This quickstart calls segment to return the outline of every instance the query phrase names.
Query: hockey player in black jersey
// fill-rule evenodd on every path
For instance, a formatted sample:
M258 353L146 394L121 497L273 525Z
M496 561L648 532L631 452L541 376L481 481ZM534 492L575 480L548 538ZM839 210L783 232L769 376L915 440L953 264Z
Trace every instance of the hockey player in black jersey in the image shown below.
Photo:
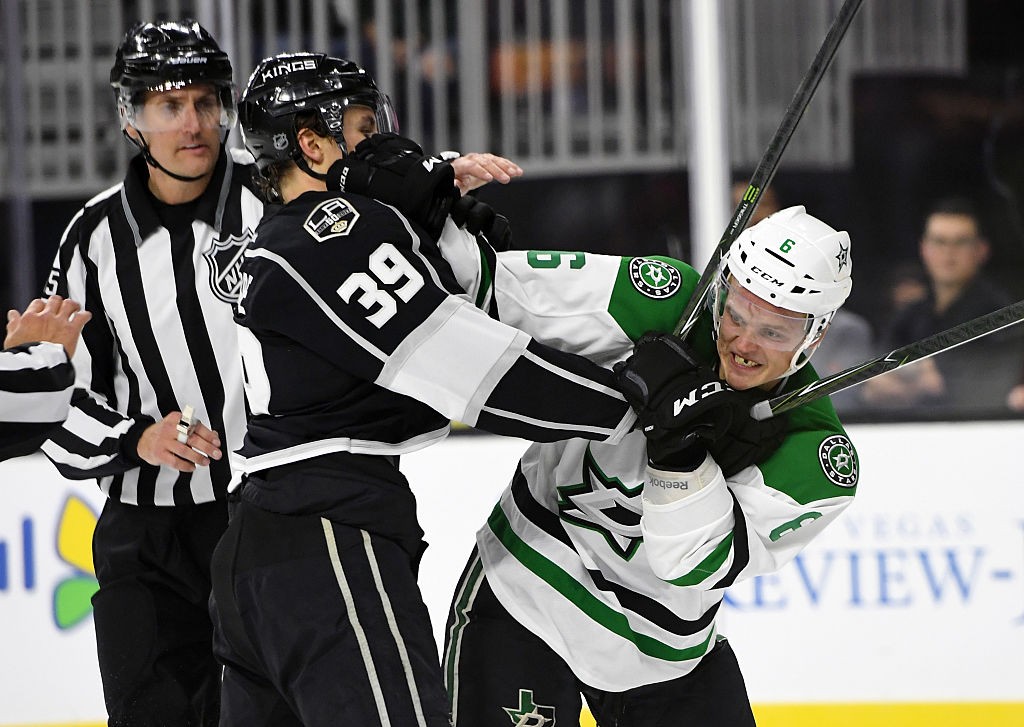
M414 498L398 466L398 457L444 438L452 418L489 431L546 442L575 436L614 443L631 430L635 417L616 387L613 373L581 357L556 351L480 312L460 287L429 233L392 207L357 194L326 191L327 172L370 135L396 130L390 103L364 71L351 62L316 54L294 53L264 60L257 66L239 103L244 140L260 168L265 192L284 205L265 217L243 264L243 292L236 307L251 416L239 462L246 475L228 531L215 554L213 608L216 651L225 665L222 725L449 724L448 708L429 619L416 584L416 564L425 545L416 519Z

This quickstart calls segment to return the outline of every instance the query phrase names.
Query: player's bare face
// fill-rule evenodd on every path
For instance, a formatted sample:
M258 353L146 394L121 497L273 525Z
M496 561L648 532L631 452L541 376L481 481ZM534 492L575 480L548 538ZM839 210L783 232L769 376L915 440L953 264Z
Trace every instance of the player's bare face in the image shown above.
M361 141L378 132L376 116L373 110L365 106L351 105L346 108L343 118L343 134L347 149L350 153Z
M794 353L805 339L807 318L792 311L769 304L735 283L729 288L720 322L717 346L720 363L720 376L736 389L741 390L772 385L785 373L790 366Z
M171 172L188 177L206 176L212 173L219 155L221 134L221 104L215 88L208 84L195 84L179 89L149 92L137 118L135 134L141 133L157 162Z

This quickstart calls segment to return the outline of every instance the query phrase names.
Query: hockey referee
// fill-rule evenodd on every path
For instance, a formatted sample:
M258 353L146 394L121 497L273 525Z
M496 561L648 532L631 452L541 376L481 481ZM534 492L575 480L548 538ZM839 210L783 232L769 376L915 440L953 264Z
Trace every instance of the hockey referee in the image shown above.
M95 196L71 219L60 244L46 290L79 300L94 317L75 356L77 386L69 419L42 448L64 476L74 479L96 478L107 498L94 534L93 551L99 589L93 600L100 672L110 725L213 726L219 722L220 669L212 654L212 631L208 611L210 554L227 524L226 492L232 474L225 454L240 446L245 424L242 375L231 305L238 296L240 258L264 210L252 187L250 168L223 145L236 116L231 62L209 33L194 20L134 24L120 42L110 77L123 134L138 149L122 182Z

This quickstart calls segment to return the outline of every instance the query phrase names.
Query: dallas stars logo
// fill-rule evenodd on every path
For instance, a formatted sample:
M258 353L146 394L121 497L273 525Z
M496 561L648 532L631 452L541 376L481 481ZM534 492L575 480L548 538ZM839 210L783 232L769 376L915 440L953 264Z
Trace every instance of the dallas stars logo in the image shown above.
M833 484L843 487L855 487L859 477L857 460L851 443L844 435L834 435L823 440L819 447L819 461L825 474Z
M533 702L533 690L519 689L519 703L518 708L506 707L502 708L506 713L515 727L555 727L555 708L552 706L538 705Z
M560 517L569 523L598 532L603 536L612 550L625 560L630 560L642 541L640 526L641 506L639 499L643 484L628 489L618 478L606 476L597 465L588 446L584 459L581 483L556 487L559 497L558 505Z
M675 267L661 261L645 258L635 258L630 261L629 271L630 279L635 288L645 296L656 299L668 298L678 291L681 285L681 275Z

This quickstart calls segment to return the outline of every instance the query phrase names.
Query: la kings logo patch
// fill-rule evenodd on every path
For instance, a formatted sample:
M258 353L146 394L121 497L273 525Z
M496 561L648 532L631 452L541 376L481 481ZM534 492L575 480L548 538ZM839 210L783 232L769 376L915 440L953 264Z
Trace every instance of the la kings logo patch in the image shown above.
M515 727L557 727L555 716L555 707L535 704L532 690L524 689L519 689L519 705L515 707L502 707Z
M843 435L834 435L823 440L819 447L818 457L823 470L830 481L837 486L851 488L856 486L859 476L857 459L851 443L848 438Z
M348 201L342 198L332 198L321 203L310 213L304 223L304 228L317 242L324 242L329 239L336 237L349 235L358 220L360 215Z
M640 257L631 260L629 268L630 279L635 288L645 296L656 299L662 299L670 297L678 291L681 285L681 275L677 269L666 263L656 260Z
M242 278L240 270L245 250L254 238L253 230L245 229L241 235L230 235L225 239L215 240L208 251L203 254L209 265L211 290L218 299L232 304L238 301L242 288Z

